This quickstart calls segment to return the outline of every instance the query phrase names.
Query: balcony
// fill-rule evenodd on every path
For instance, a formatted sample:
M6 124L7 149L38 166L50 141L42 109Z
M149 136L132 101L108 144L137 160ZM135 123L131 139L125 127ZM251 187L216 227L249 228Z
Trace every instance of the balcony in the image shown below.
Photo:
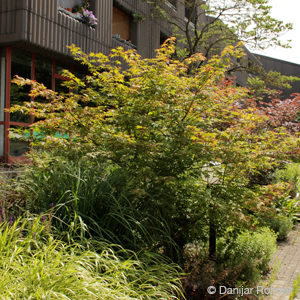
M21 1L1 0L0 7L0 43L11 44L18 42L24 42L56 52L66 55L70 55L66 45L77 44L84 52L95 52L108 50L101 43L101 30L84 24L79 16L69 11L70 7L63 7L60 5L71 6L77 3L77 0L60 0L56 1L52 0L41 0Z

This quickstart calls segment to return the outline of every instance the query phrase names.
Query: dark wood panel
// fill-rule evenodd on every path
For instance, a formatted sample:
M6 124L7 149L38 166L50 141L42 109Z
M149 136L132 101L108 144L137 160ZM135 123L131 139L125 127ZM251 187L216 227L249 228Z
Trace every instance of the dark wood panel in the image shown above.
M123 11L117 7L113 7L113 11L112 28L112 34L116 34L120 36L122 39L127 40L127 41L131 39L130 35L131 19L130 15Z

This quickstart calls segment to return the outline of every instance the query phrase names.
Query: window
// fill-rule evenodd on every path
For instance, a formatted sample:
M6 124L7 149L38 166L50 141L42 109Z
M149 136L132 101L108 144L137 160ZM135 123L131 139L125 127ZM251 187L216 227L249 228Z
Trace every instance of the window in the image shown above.
M19 113L9 113L8 109L15 104L21 105L25 102L36 101L47 101L40 98L31 99L28 95L30 90L30 86L19 87L15 84L11 84L11 79L16 75L43 83L48 88L61 92L68 92L68 88L61 86L62 81L68 79L61 75L62 69L68 69L73 72L74 66L67 63L62 63L57 62L53 59L51 60L39 54L27 52L22 49L7 46L0 50L0 160L8 163L12 163L24 160L24 154L30 150L30 144L29 139L37 134L29 127L33 122L39 120L32 116ZM79 65L76 73L83 75L87 71Z
M12 53L11 66L11 78L12 80L16 74L24 78L32 79L31 73L32 55L31 53L27 53L23 51L17 49L13 49ZM27 94L31 91L29 86L20 87L14 84L12 84L10 92L10 105L12 106L16 104L21 105L25 102L31 101L29 95ZM30 116L19 113L10 113L10 121L13 122L30 123Z
M10 133L10 137L9 142L10 140L10 145L9 150L10 148L9 154L10 156L19 157L23 156L26 152L30 151L30 143L28 140L31 134L30 135L30 130L28 127L28 134L19 134L15 132L11 131ZM23 129L27 127L25 126L11 125L9 130L13 129L17 130L21 128Z
M35 55L35 74L34 78L37 82L42 83L49 89L53 88L52 87L52 71L53 65L51 60L48 60L43 57L39 56L40 55Z
M62 74L63 70L66 70L64 69L70 70L70 65L65 64L61 64L54 62L53 65L53 69L52 88L53 90L59 93L68 93L69 91L67 87L60 85L66 80L68 80L68 78L64 77Z
M55 81L55 91L59 93L62 93L67 94L69 91L69 89L61 84L65 81L62 79L56 78Z
M160 32L160 45L162 45L166 40L167 38L168 40L168 36L162 32Z
M112 34L115 35L120 38L127 41L130 41L131 37L131 19L130 15L129 15L117 7L113 6L113 13L112 30Z
M32 79L32 54L23 51L18 49L13 49L11 59L11 79L13 79L15 75L18 75L25 78ZM19 87L15 84L11 84L10 89L10 107L16 104L21 105L25 102L32 101L28 95L30 91L30 86ZM10 141L9 154L12 156L23 156L25 152L29 151L30 147L29 142L25 140L19 140L20 134L14 134L13 131L10 135ZM23 114L19 112L14 113L10 113L10 129L17 129L29 127L32 121L32 117L28 115Z
M73 8L78 5L79 6L81 5L82 1L80 0L58 0L58 7L61 7L68 10L72 11Z
M4 156L4 116L5 98L5 55L0 52L0 158Z
M65 79L60 73L62 69L73 69L67 64L59 64L54 60L50 60L38 54L27 52L21 49L16 48L6 47L2 53L0 48L0 158L9 163L24 160L24 154L30 150L30 144L28 139L36 134L29 128L34 120L33 116L27 115L20 113L10 113L4 110L15 104L21 105L26 101L45 101L38 98L33 99L28 96L30 90L30 86L20 87L9 82L16 74L25 78L34 79L42 83L48 88L55 89L59 91L69 92L65 87L59 85ZM20 129L25 129L25 132L19 132ZM11 130L9 135L7 133Z
M4 156L4 125L0 125L0 157L1 161Z

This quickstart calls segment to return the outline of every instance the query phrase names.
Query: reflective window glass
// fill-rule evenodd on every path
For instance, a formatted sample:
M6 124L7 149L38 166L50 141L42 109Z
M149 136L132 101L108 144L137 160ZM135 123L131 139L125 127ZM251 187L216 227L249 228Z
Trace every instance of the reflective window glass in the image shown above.
M62 71L66 69L69 70L70 70L70 66L68 64L64 64L58 63L60 64L56 64L55 69L55 73L61 75L62 75Z
M0 93L0 122L3 122L4 120L4 116L5 98L5 59L4 55L3 57L0 56Z
M49 89L53 88L52 87L52 63L51 61L37 55L35 55L35 80L40 83L42 83Z
M63 84L64 80L58 79L56 77L55 82L55 92L62 93L69 93L69 89L67 87L63 86L62 87L62 82Z
M4 125L0 125L0 157L3 157L4 155Z
M1 50L0 53L0 122L4 122L4 115L5 97L5 56L3 55L1 55ZM4 155L4 124L0 124L0 157L3 157Z
M23 51L17 49L13 49L12 54L11 69L11 73L12 79L16 75L26 78L31 79L31 69L32 55ZM30 86L19 87L15 84L11 84L10 99L10 105L12 106L16 104L21 105L25 102L31 101L28 95L30 91ZM17 112L15 113L11 113L10 117L10 121L15 122L30 123L30 116Z
M19 157L24 155L26 152L30 151L30 144L29 139L30 137L29 128L27 133L22 133L10 132L10 155L13 156ZM21 127L17 126L10 126L10 129L21 129Z

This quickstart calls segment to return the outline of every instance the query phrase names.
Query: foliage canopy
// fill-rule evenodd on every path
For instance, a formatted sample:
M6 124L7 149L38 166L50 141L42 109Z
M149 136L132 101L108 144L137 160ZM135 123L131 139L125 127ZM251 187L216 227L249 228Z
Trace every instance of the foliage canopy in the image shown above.
M177 0L177 7L183 6L185 9L186 20L182 20L166 3L171 1L161 0L146 1L151 4L153 8L153 15L165 18L185 40L185 45L189 56L199 51L203 52L206 57L210 57L216 53L216 48L219 51L227 45L231 45L240 41L244 43L247 47L263 49L275 45L285 47L289 47L289 43L284 43L280 41L280 35L286 31L292 29L292 24L283 22L271 16L271 7L268 0L226 0L222 1L214 0Z
M144 59L134 50L113 49L108 56L101 53L86 54L73 45L70 49L75 58L88 68L89 73L83 81L68 71L63 72L69 79L63 84L71 90L66 94L58 94L31 80L17 78L13 81L20 85L31 84L31 96L47 98L46 102L29 102L22 106L15 106L11 110L33 115L40 120L32 125L32 129L41 135L34 141L37 146L57 154L62 153L70 158L79 157L112 165L124 175L125 191L132 205L146 213L140 221L147 227L152 221L145 215L152 215L158 220L156 226L160 227L162 223L168 224L168 231L179 250L189 241L212 235L215 240L215 230L219 233L229 225L237 229L250 223L249 208L259 207L255 200L257 190L251 186L250 177L264 169L272 169L283 160L291 159L299 149L299 138L282 127L270 126L270 117L249 98L247 89L233 86L226 78L226 71L232 66L230 57L242 55L239 49L232 46L225 48L220 56L214 56L192 77L188 72L190 65L197 61L205 59L200 53L181 61L171 59L175 49L175 40L171 37L157 53L154 59ZM169 256L174 256L174 248L158 235L149 247L158 249Z
M158 17L164 20L168 23L171 34L176 36L178 40L178 46L176 49L176 56L180 58L189 57L200 51L208 60L217 54L220 54L225 47L229 45L236 45L240 43L244 46L245 58L239 59L233 58L234 63L228 71L231 74L236 75L238 71L251 74L249 86L261 96L262 89L265 94L266 88L279 89L286 89L291 88L291 83L300 79L294 76L285 76L273 71L267 72L263 69L258 59L246 49L264 49L272 46L289 47L289 41L283 43L280 39L281 35L292 28L292 24L283 22L271 16L271 7L268 0L226 0L222 1L214 0L180 0L176 1L177 10L170 8L170 1L164 0L144 0L150 3L154 17ZM204 61L199 61L192 66L194 68L205 64ZM182 13L185 8L185 17L183 20Z

